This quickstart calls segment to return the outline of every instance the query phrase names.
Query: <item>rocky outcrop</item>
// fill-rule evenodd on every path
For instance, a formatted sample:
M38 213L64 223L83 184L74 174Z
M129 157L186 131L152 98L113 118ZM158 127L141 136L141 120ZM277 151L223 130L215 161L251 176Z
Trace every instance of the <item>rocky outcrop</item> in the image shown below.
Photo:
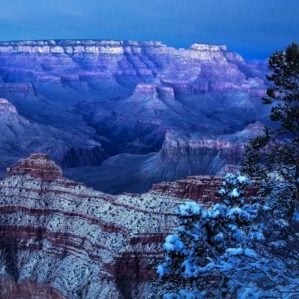
M7 176L22 175L28 175L34 178L38 178L47 181L53 181L57 179L62 177L62 171L54 162L50 160L46 154L39 153L33 154L27 159L22 160L17 163L13 168L7 170Z
M228 50L226 46L220 46L200 44L194 44L190 48L182 49L171 48L159 42L106 41L90 40L62 40L43 41L0 42L0 60L2 64L2 70L6 75L6 79L12 77L10 70L17 62L18 71L17 78L30 77L36 81L42 81L46 78L48 82L63 78L79 81L98 80L110 80L114 77L121 81L125 78L140 78L147 81L157 79L154 81L173 87L178 90L201 91L235 89L256 92L263 88L263 81L257 76L259 72L246 71L246 63L241 56ZM26 61L18 61L21 56L26 56ZM77 77L69 77L76 71ZM34 62L36 67L31 68ZM254 65L250 66L254 71ZM245 72L240 71L241 67ZM255 77L250 77L254 73Z
M12 113L16 114L17 112L17 111L14 105L13 105L8 101L5 99L0 98L0 114Z
M222 182L221 177L213 176L196 176L192 177L188 177L184 179L171 182L164 182L153 185L151 192L159 194L167 195L182 198L197 200L203 203L207 204L219 201L219 197L217 192L220 188Z
M84 134L81 137L76 134L63 131L50 126L36 123L20 114L15 106L11 102L6 99L0 98L0 132L1 130L0 141L1 145L0 152L0 174L7 167L25 155L35 152L41 151L46 152L54 159L62 165L68 167L86 165L100 165L107 155L102 147L101 143L90 138Z
M172 183L156 184L150 192L142 194L125 194L114 196L99 192L63 177L61 169L44 154L33 154L27 159L22 160L8 170L5 178L0 181L0 298L34 298L38 299L83 298L87 299L114 298L155 298L159 290L156 281L155 267L162 255L161 245L165 237L176 224L175 207L187 199L203 202L208 205L218 200L217 193L220 183L220 177L192 177Z
M169 86L165 86L161 85L157 87L158 95L159 93L159 98L169 104L173 104L175 100L175 93L173 88Z
M250 139L263 134L264 130L264 126L260 123L255 123L249 125L243 130L231 134L207 137L202 134L196 133L186 134L177 132L173 130L167 131L162 148L158 153L151 153L146 155L134 154L126 154L116 155L108 159L99 167L91 167L82 169L74 168L66 171L66 175L71 178L81 181L94 188L115 194L126 192L145 192L151 188L153 184L166 181L174 181L188 176L207 175L222 175L228 172L240 172L240 163L244 154L245 146Z
M223 135L216 137L209 138L197 133L187 135L178 133L173 131L168 131L165 136L165 140L160 153L161 162L165 169L173 169L173 173L177 174L177 178L197 174L203 175L206 174L210 174L214 175L218 173L223 173L224 169L227 169L229 165L238 165L240 162L244 154L246 144L253 138L263 134L264 130L264 126L260 123L255 123L247 126L244 130L231 134Z
M101 165L102 162L107 158L107 154L101 145L102 144L98 144L94 143L96 144L87 145L87 144L79 146L74 145L74 146L69 148L66 152L61 158L59 162L65 168L71 167L90 166Z
M141 98L148 97L150 98L157 97L157 85L153 84L149 84L139 83L136 87L133 94L136 97L143 97Z
M63 178L61 174L61 169L44 154L33 154L27 159L21 161L9 170L6 176L0 183L0 273L2 281L11 281L0 288L0 297L20 293L24 296L28 291L32 297L37 292L36 298L86 298L144 298L144 293L149 291L151 283L155 276L153 266L159 257L161 250L160 245L165 235L171 228L175 220L174 207L181 200L167 196L152 194L111 196L88 188L83 185Z
M154 184L150 191L151 193L158 194L167 195L175 197L195 200L208 206L220 201L220 197L218 191L221 187L222 183L222 177L218 176L191 176L186 178L179 180L171 182L165 182ZM245 196L252 196L257 194L259 188L258 184L258 180L253 180L250 185L245 191Z

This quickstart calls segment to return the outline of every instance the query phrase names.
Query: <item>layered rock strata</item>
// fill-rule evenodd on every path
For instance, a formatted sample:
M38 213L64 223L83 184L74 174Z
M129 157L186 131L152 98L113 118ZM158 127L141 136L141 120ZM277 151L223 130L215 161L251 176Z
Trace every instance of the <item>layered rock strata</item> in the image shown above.
M28 292L44 294L34 298L124 298L144 298L154 277L153 264L161 251L161 242L175 222L174 207L180 200L172 197L152 194L111 196L88 188L83 185L63 178L59 167L43 154L35 154L21 161L9 170L5 178L0 181L0 273L2 281L8 282L0 288L1 296L11 296L20 292L24 295Z
M50 40L46 41L22 41L0 42L0 97L7 99L19 113L9 112L1 103L0 134L0 176L7 166L34 152L46 152L65 169L75 168L79 178L85 175L85 167L98 167L111 157L118 156L121 161L126 157L121 155L143 155L145 160L150 153L162 151L159 172L154 182L180 178L189 175L215 174L226 164L239 165L239 141L233 141L229 149L223 150L219 143L245 128L248 124L258 121L263 122L266 112L260 100L265 88L264 77L266 64L246 61L239 55L230 51L224 46L196 44L184 49L173 48L158 42L110 41L100 40ZM167 155L169 132L190 138L189 147L192 155L198 157L197 166L191 169L182 153L177 154L180 166L173 166ZM116 167L107 176L122 176L122 172ZM116 193L120 191L114 188L100 188L106 191ZM202 142L202 149L196 148L190 143ZM200 138L191 138L194 133L200 133ZM235 153L232 155L222 153L227 150ZM132 177L135 173L129 173L126 178ZM129 179L123 185L130 186ZM178 145L186 146L188 142L184 142ZM144 192L152 185L147 184ZM130 163L130 156L125 164ZM132 191L128 188L120 190ZM142 175L137 179L142 180Z
M146 192L155 184L161 182L178 180L187 176L206 175L222 175L228 172L240 172L240 166L238 165L243 158L245 147L249 140L264 133L264 126L260 123L255 123L247 126L244 130L238 131L232 134L208 137L200 133L183 134L170 129L166 132L165 139L161 150L157 153L152 153L145 155L137 155L127 154L117 155L108 159L99 167L85 168L83 173L80 169L73 169L65 173L69 177L81 181L92 187L108 192L113 192L117 194L124 192Z
M34 298L38 299L83 298L89 299L108 298L155 298L158 290L155 282L156 278L154 269L162 254L161 245L165 237L175 227L177 219L175 213L176 206L188 198L209 204L219 199L215 195L220 183L220 177L193 177L173 183L156 184L150 192L138 195L128 194L113 196L96 191L81 184L64 178L61 169L44 154L33 154L29 158L20 161L8 171L4 179L0 180L0 279L2 283L0 289L0 298Z
M28 155L34 151L41 151L48 152L52 158L64 166L75 166L100 164L106 158L106 154L100 142L90 138L85 133L81 136L77 134L69 133L59 129L35 122L22 116L18 111L15 105L6 99L0 98L0 132L1 130L0 141L1 145L0 150L0 175L5 168L24 156ZM1 85L0 88L1 93Z
M199 201L208 204L212 202L217 202L219 199L217 192L220 188L222 182L221 177L209 176L194 176L192 177L188 177L184 179L171 182L164 182L156 184L151 188L151 192L161 194L182 198L198 200Z

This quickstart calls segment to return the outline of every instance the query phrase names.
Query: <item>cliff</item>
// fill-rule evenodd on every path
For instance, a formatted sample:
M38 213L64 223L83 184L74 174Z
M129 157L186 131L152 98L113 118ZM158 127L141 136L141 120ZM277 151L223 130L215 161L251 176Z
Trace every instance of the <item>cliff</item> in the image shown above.
M116 155L105 160L100 167L88 167L83 170L75 168L66 171L66 175L71 178L84 182L90 186L103 191L118 194L124 192L145 192L151 188L153 184L161 182L178 180L187 176L208 175L221 175L227 172L237 172L241 170L239 164L243 157L246 144L253 138L263 134L264 130L264 126L260 123L255 123L247 126L242 130L230 134L209 136L198 132L186 133L173 130L167 130L161 150L156 153L150 153L145 155L135 154L124 154Z
M187 175L215 174L228 164L238 166L240 154L240 142L230 137L256 122L263 122L267 113L259 98L265 91L264 75L266 71L264 62L256 63L244 60L239 54L230 51L226 46L196 44L184 49L173 48L158 42L113 41L97 40L49 40L47 41L20 41L0 42L0 97L6 99L18 113L11 113L2 105L0 125L4 133L0 135L0 143L4 145L0 150L0 174L10 165L34 152L45 152L69 173L75 174L72 178L79 179L86 176L86 168L93 168L93 183L102 180L95 168L100 168L100 174L104 171L106 177L123 177L122 167L113 167L113 172L108 173L108 166L116 161L129 170L132 155L137 155L141 164L147 163L146 169L158 167L158 172L153 182L146 182L142 191L148 190L152 183L183 177ZM114 193L120 192L115 188L105 189L109 184L92 183L93 187L104 186L99 189ZM135 176L134 172L126 173L122 186L130 186L129 178ZM170 144L169 138L178 141L179 150ZM191 169L187 159L195 159L197 165ZM131 187L122 191L131 191ZM138 181L143 179L139 174ZM148 166L149 161L154 165ZM229 143L229 147L222 147Z
M64 178L60 168L44 154L33 154L27 159L22 160L9 169L5 177L0 183L0 279L3 283L0 289L0 298L11 298L17 296L33 298L145 298L156 292L154 267L161 257L161 244L166 234L172 229L176 222L175 207L187 197L206 202L215 200L215 193L219 185L219 178L205 177L194 177L174 183L157 185L148 193L136 195L128 194L113 196L96 191L81 184Z
M120 298L129 292L135 299L143 293L154 276L151 264L159 256L160 244L165 234L172 225L174 218L171 212L179 199L148 194L136 196L126 195L115 197L87 188L83 185L63 178L61 174L61 169L43 154L35 154L21 161L9 170L6 176L0 183L0 204L1 216L0 220L1 280L11 281L0 288L1 296L21 292L23 296L28 292L32 295L39 287L41 294L36 298L41 298L43 292L53 298ZM128 267L132 273L132 277L127 275Z

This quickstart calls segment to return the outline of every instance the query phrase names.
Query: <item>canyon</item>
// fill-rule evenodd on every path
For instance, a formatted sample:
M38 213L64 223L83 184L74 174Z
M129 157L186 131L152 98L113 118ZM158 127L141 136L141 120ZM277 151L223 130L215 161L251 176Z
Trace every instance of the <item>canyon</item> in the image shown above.
M51 299L70 298L148 298L157 296L158 288L156 281L155 268L162 255L162 243L166 235L172 230L176 223L176 206L187 198L203 202L207 205L217 201L217 191L221 183L220 178L206 176L189 178L173 183L156 184L149 192L141 194L133 194L109 195L89 188L82 184L64 178L61 168L45 154L32 154L31 156L18 162L8 170L4 178L0 182L0 298L47 298Z
M177 224L176 206L187 200L197 201L209 206L219 200L217 192L221 184L221 175L226 172L238 171L247 141L263 133L268 111L260 101L266 87L264 80L266 69L264 61L247 61L224 46L195 44L185 49L171 48L159 42L76 40L49 40L45 41L20 41L0 42L0 273L0 298L92 299L97 298L157 298L159 290L155 269L162 256L162 243L165 237Z
M180 49L169 47L159 42L112 41L84 40L49 40L45 41L20 41L0 42L0 129L0 175L4 175L6 167L35 152L45 152L64 169L65 176L80 181L98 190L113 194L125 192L147 192L154 183L176 180L191 175L210 175L221 174L228 169L237 169L244 151L244 147L250 138L262 133L268 112L259 99L264 94L266 67L264 61L246 61L238 54L228 50L226 46L195 44L188 48Z

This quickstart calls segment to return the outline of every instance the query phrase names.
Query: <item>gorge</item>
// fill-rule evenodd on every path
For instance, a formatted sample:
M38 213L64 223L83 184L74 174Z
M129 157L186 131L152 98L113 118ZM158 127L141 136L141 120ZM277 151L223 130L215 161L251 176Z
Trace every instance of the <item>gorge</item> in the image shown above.
M228 50L226 46L197 44L185 49L172 48L158 42L79 40L47 40L37 41L0 42L0 280L0 298L90 299L99 298L156 298L158 290L155 268L162 256L161 244L168 233L172 231L177 222L176 206L187 200L194 200L209 205L218 201L217 191L221 183L220 175L228 171L238 171L246 143L252 138L263 133L268 111L260 101L266 87L264 80L266 69L264 61L246 61L239 55Z
M0 144L0 174L5 174L5 168L34 152L45 152L65 170L65 175L102 191L114 194L125 192L146 192L154 183L179 179L188 175L210 175L223 173L225 169L237 167L244 150L244 144L251 138L262 132L267 112L261 103L260 98L265 89L264 77L266 72L264 61L246 61L239 55L230 51L224 46L197 44L185 49L172 48L158 42L76 40L50 40L38 41L0 42L0 98L0 125L1 129Z
M161 244L166 235L174 227L176 219L175 206L189 198L196 200L204 195L206 204L217 201L216 192L220 184L220 178L202 177L195 177L166 186L157 184L149 193L139 194L125 194L114 196L97 191L63 177L61 168L52 161L44 154L33 154L28 158L20 161L10 169L0 183L0 298L133 298L147 298L157 292L156 277L154 269L162 254Z

